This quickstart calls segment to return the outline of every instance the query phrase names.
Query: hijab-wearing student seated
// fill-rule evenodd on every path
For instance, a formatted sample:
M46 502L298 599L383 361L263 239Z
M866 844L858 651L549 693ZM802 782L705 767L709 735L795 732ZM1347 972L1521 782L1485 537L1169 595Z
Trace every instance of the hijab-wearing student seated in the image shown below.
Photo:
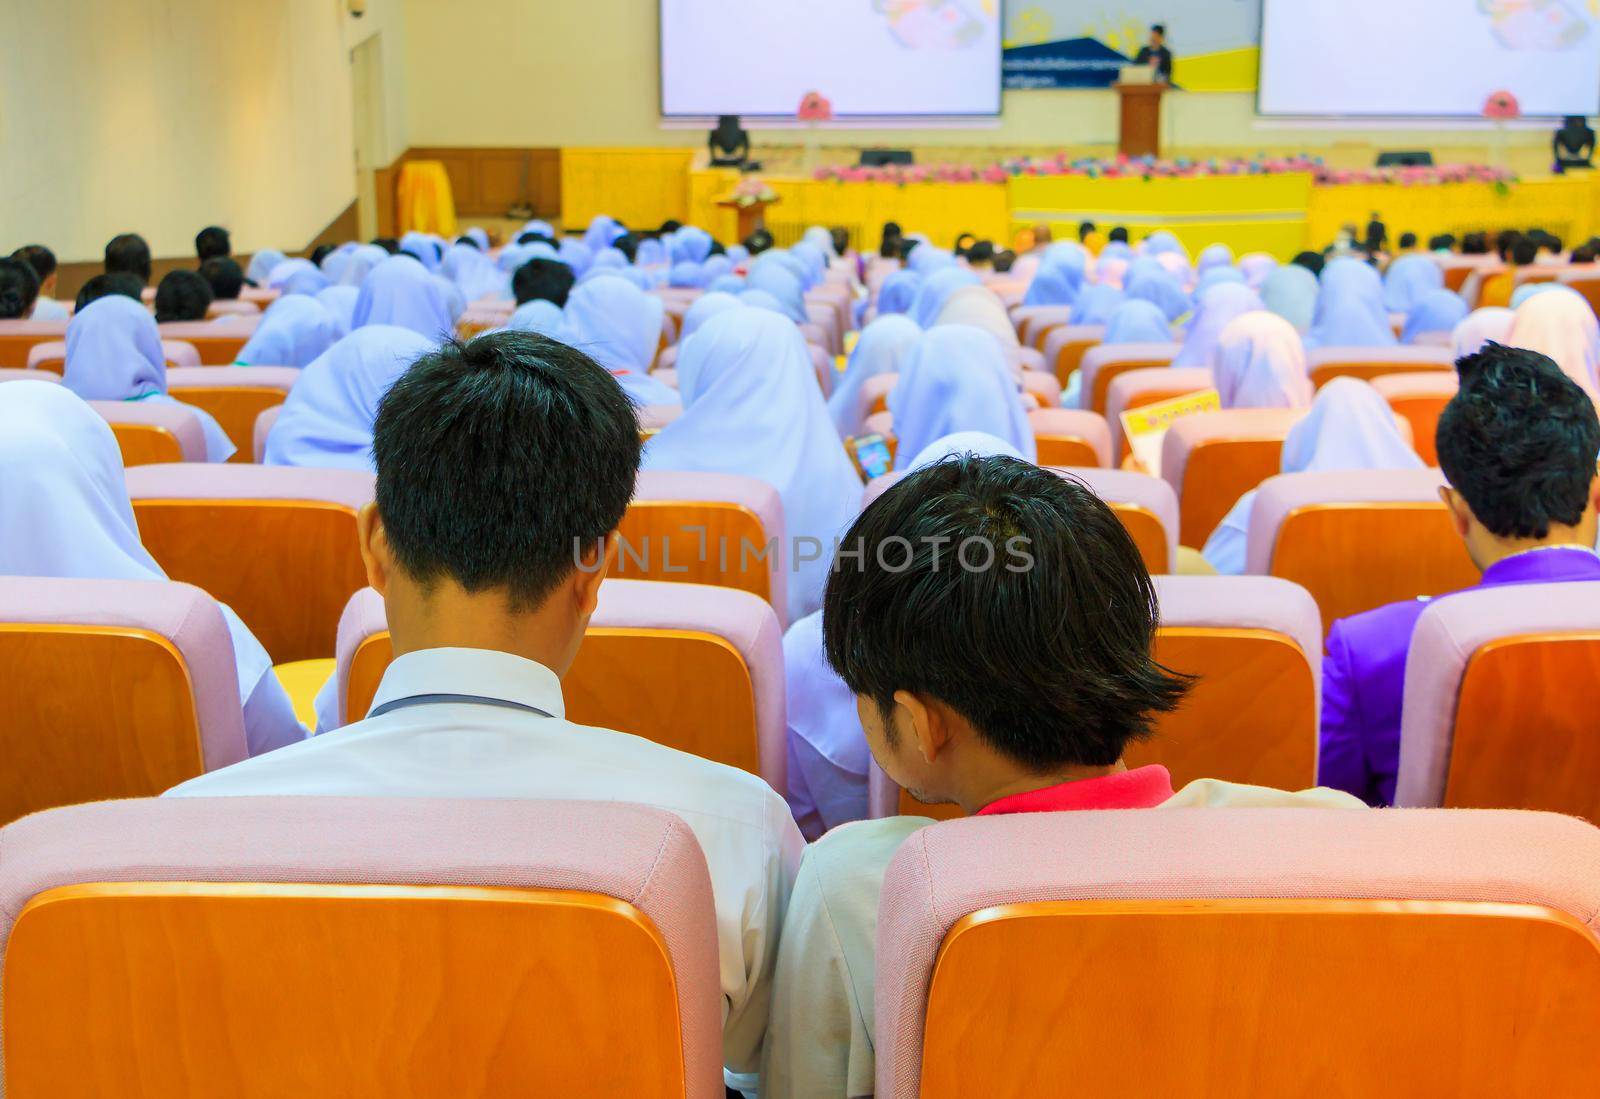
M0 574L75 579L140 580L165 581L167 577L141 544L126 485L120 449L108 424L87 403L59 384L26 381L6 384L0 404ZM267 652L230 608L221 605L233 646L247 746L253 756L304 740L306 734L272 668Z
M376 498L358 516L359 543L370 583L383 598L395 657L383 675L367 718L266 757L219 770L178 787L169 796L302 795L603 800L657 806L679 815L695 833L710 870L717 925L726 1063L736 1074L755 1072L766 1024L776 940L802 841L783 799L754 775L619 732L575 725L565 718L561 681L576 657L616 548L616 530L634 492L640 453L638 418L612 374L578 350L534 334L506 331L446 344L418 361L383 397L375 426ZM753 1076L732 1081L753 1088Z
M1151 653L1159 616L1155 589L1131 537L1110 509L1078 480L1010 458L957 455L911 474L866 509L847 534L826 594L822 625L825 656L852 694L871 754L890 777L926 803L953 802L973 814L1216 806L1361 806L1357 799L1325 790L1298 794L1200 779L1175 793L1167 769L1156 764L1129 770L1122 759L1127 744L1146 735L1157 717L1179 706L1188 684L1154 662ZM929 819L904 815L837 828L807 849L786 917L764 1065L762 1098L872 1095L874 1088L874 946L882 879L895 850Z

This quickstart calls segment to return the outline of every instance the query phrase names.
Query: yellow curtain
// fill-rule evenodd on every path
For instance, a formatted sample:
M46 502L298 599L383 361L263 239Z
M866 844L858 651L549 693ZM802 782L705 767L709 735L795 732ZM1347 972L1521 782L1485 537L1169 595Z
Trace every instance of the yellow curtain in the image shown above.
M433 233L447 237L455 236L458 227L450 181L442 162L435 160L420 160L403 163L397 184L397 224L399 232L415 231Z

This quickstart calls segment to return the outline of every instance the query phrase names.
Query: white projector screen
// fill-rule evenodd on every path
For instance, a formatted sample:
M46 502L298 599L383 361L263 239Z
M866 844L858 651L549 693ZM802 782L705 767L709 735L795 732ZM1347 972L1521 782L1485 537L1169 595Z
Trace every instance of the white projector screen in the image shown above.
M1600 20L1589 0L1263 0L1262 48L1258 108L1263 115L1418 116L1480 116L1490 95L1503 90L1516 94L1524 116L1592 115L1600 104Z
M793 117L806 93L816 90L831 101L835 116L991 116L1000 113L1001 59L999 0L660 0L661 113L667 118L730 115Z

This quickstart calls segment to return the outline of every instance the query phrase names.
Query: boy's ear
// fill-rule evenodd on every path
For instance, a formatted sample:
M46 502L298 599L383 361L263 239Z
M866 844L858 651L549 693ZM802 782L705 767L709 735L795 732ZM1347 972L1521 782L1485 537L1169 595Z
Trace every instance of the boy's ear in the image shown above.
M925 762L933 764L949 744L951 727L942 706L913 692L897 691L894 696L897 709L897 721L903 721L902 734L909 732Z
M600 587L615 560L619 537L617 531L612 531L601 542L578 546L574 576L574 594L577 601L579 615L586 619L593 614L597 606Z
M375 502L369 502L362 507L357 515L359 549L365 568L369 585L381 596L385 595L393 568L392 552L388 544L385 530Z

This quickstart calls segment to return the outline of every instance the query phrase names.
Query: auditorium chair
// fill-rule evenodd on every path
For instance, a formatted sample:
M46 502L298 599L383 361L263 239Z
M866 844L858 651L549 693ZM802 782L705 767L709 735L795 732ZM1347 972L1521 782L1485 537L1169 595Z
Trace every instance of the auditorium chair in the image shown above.
M282 296L282 290L268 287L258 287L246 285L241 288L238 300L254 303L264 312L267 307ZM247 267L249 261L243 257L236 257L237 260Z
M1081 363L1080 406L1106 415L1109 407L1109 390L1113 382L1124 373L1146 369L1169 368L1182 346L1176 343L1136 343L1093 347L1084 352Z
M167 380L169 394L176 399L209 413L220 425L238 449L231 462L249 463L253 456L255 424L261 413L284 402L302 372L298 368L262 366L169 368Z
M67 344L63 339L34 345L28 352L27 368L64 374ZM168 367L196 367L200 365L200 356L194 345L186 341L165 339L161 341L165 362Z
M1053 326L1071 323L1072 307L1068 305L1020 305L1008 311L1022 345L1038 348L1040 340L1034 338L1043 330Z
M1455 358L1452 348L1414 345L1400 345L1391 347L1374 348L1327 347L1309 351L1307 358L1312 383L1319 389L1336 377L1352 377L1369 382L1386 375L1436 370L1453 374Z
M6 763L0 770L0 824L51 807L103 799L150 796L197 775L245 759L247 750L233 646L223 614L209 595L186 584L157 581L0 577L0 661L7 687L7 704L0 712L0 742Z
M28 357L33 347L39 344L64 341L68 321L41 321L14 319L0 319L0 367L20 369L28 367Z
M1475 585L1481 577L1457 534L1438 490L1444 481L1436 469L1315 472L1275 476L1263 483L1253 505L1248 536L1247 573L1292 579L1311 592L1321 610L1324 625L1389 603L1445 594Z
M1176 498L1170 487L1160 479L1124 471L1094 467L1052 467L1055 471L1081 481L1113 510L1134 541L1148 570L1153 574L1169 572L1177 551L1178 508ZM907 476L906 471L894 471L870 480L863 490L862 510L877 500L882 494Z
M1592 269L1585 269L1563 275L1560 281L1582 295L1587 300L1594 311L1600 316L1600 275Z
M619 527L620 544L608 575L622 579L667 581L722 586L749 592L771 603L781 620L786 619L789 552L781 499L773 486L756 478L713 472L640 471L633 499Z
M625 1095L642 1099L722 1099L722 1006L714 898L705 860L689 827L672 814L645 806L556 801L285 797L137 799L53 810L2 830L5 1078L9 1096L400 1096Z
M456 334L460 339L469 340L486 331L504 326L510 320L511 312L498 308L475 303L462 313L456 323Z
M1197 677L1179 710L1157 717L1148 739L1129 744L1124 757L1129 768L1159 763L1170 770L1175 788L1203 778L1293 790L1316 785L1322 634L1319 610L1308 592L1293 583L1270 577L1200 577L1155 575L1161 619L1153 655L1168 669ZM903 791L874 763L869 771L869 804L872 817L902 814L948 819L962 815L955 805L924 805Z
M1243 495L1280 471L1282 444L1292 426L1305 416L1304 409L1237 409L1198 414L1178 419L1164 437L1161 475L1177 491L1180 502L1180 545L1199 549Z
M265 409L257 416L252 433L252 451L254 463L260 464L264 461L267 439L282 410L282 404L277 404Z
M87 402L111 427L121 450L125 467L181 462L204 463L208 460L205 433L201 421L193 410L166 402L146 400L142 401L91 401Z
M1027 415L1035 439L1037 464L1053 466L1108 466L1110 457L1110 429L1103 417L1091 412L1056 407L1032 410ZM867 416L861 434L882 434L887 441L891 456L895 455L898 443L893 433L893 415L885 410Z
M253 302L237 299L214 299L208 307L207 312L207 320L213 320L226 316L257 316L261 311L260 306Z
M1135 409L1215 388L1212 372L1206 368L1176 368L1168 366L1134 370L1119 374L1108 386L1105 415L1112 434L1113 446L1113 464L1121 465L1131 452L1121 421L1122 414Z
M1051 329L1044 341L1043 354L1049 367L1053 370L1059 386L1064 389L1069 384L1072 374L1078 370L1083 359L1091 350L1099 345L1105 334L1105 325L1063 325Z
M163 340L179 340L193 345L200 357L200 365L230 365L235 363L240 352L251 337L260 321L260 317L240 316L221 326L210 321L190 322L169 322L158 326Z
M875 1091L879 1099L1051 1096L1064 1091L1110 1099L1157 1096L1436 1095L1487 1097L1586 1095L1600 1071L1600 946L1592 922L1600 900L1600 831L1579 820L1537 813L1208 808L1200 811L1059 812L957 820L915 831L899 848L883 881L876 934Z
M357 471L225 464L221 465L152 465L128 471L127 486L144 546L171 578L195 584L232 608L251 629L277 664L332 656L340 613L351 594L367 584L356 531L356 512L373 498L373 475Z
M607 579L601 585L599 601L575 663L561 684L569 721L618 730L759 775L782 794L786 789L786 728L781 626L772 608L750 594L725 588ZM392 655L383 601L372 589L362 589L349 601L339 622L335 675L339 708L334 727L364 718Z
M1415 451L1428 466L1438 465L1436 441L1437 425L1444 408L1459 390L1459 378L1454 372L1428 371L1420 373L1392 374L1375 379L1372 385L1386 400L1397 415L1405 419L1411 427Z
M1600 821L1600 727L1587 686L1600 679L1600 584L1570 583L1497 587L1463 592L1436 601L1425 610L1414 633L1407 663L1397 803L1403 806L1542 809Z
M60 383L61 379L60 375L49 371L20 368L0 367L0 382L15 381L35 381Z
M641 441L646 441L657 434L666 426L680 417L684 407L680 404L639 405L637 409Z

